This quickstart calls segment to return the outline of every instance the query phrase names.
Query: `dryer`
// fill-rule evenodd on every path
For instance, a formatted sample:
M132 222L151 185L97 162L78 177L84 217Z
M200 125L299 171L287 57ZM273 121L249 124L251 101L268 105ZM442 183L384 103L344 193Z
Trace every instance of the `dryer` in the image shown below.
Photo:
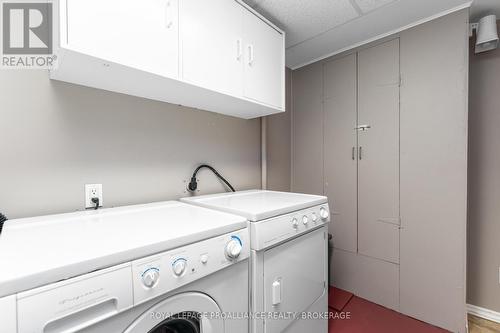
M0 309L2 313L0 331L7 333L69 333L73 332L102 333L106 332L147 333L181 332L192 333L217 333L248 332L249 238L245 218L176 202L107 209L95 212L83 212L23 220L11 220L5 225L0 244L0 261L2 272L0 279Z
M252 333L306 332L327 333L328 307L327 303L328 259L328 226L330 215L327 198L322 196L258 190L182 198L183 202L243 216L248 220L251 240L251 268L250 309L252 314L251 329Z

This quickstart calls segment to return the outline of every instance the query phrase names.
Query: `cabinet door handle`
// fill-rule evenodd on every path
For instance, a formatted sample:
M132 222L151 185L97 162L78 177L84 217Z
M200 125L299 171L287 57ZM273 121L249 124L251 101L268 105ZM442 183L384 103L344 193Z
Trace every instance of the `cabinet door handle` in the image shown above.
M248 47L248 65L251 66L253 65L254 61L254 46L251 44L249 44Z
M355 152L356 148L354 147L352 147L352 160L355 160L356 156L355 158Z
M353 129L360 131L365 131L371 128L371 125L361 125L356 127Z
M173 21L171 17L171 2L169 1L166 2L165 13L166 23L166 28L169 29L172 27L173 23Z
M279 305L282 301L282 285L281 278L279 278L272 283L272 305L275 306Z
M359 160L362 160L362 148L360 145L359 150Z
M241 39L237 39L236 44L237 51L237 55L236 57L237 61L241 61L242 53L243 53L242 46L242 41Z

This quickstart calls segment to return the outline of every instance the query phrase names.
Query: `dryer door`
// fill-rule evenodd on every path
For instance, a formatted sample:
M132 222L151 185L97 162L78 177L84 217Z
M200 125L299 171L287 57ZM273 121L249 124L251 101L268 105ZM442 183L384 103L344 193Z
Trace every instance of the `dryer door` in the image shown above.
M273 313L281 317L269 316L265 321L265 332L282 332L294 319L289 313L296 313L306 312L318 299L324 295L326 289L327 269L327 233L325 227L301 236L264 252L264 305L266 313Z
M216 315L212 318L210 315L217 314L222 312L214 300L206 295L199 293L190 292L176 295L166 299L153 306L144 313L132 324L128 328L124 333L162 333L166 332L205 333L224 333L224 323L222 317Z

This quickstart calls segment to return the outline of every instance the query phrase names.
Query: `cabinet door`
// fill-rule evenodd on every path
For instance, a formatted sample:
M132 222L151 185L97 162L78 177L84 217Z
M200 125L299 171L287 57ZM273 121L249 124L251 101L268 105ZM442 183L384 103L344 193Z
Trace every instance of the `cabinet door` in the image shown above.
M264 103L268 105L284 109L284 73L285 69L284 58L284 35L250 12L245 9L243 22L245 55L244 76L244 93L245 97Z
M2 314L2 319L0 322L0 331L7 333L13 333L17 332L17 317L16 304L17 298L16 300L16 295L12 295L6 297L0 298L0 310Z
M179 6L180 28L181 62L181 75L184 80L206 88L230 94L239 97L243 95L243 13L245 9L234 0L213 0L209 1L189 0L182 0Z
M333 243L336 248L357 253L357 177L356 130L356 83L356 53L327 63L324 67L324 163L325 193L328 197L333 212L330 230L333 236Z
M399 228L400 224L399 211L399 59L399 38L378 46L370 48L358 53L358 125L370 125L367 130L358 130L359 157L358 168L358 251L365 255L396 263L399 263Z
M105 1L93 0L66 0L67 22L67 40L61 43L69 48L102 59L167 77L178 77L178 0L109 0Z

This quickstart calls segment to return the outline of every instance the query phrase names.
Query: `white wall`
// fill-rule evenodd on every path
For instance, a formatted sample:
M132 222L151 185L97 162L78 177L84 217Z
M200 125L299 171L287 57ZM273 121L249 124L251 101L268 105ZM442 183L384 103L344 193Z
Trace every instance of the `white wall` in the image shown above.
M291 107L291 70L287 69L286 72L286 112L266 117L267 119L267 187L269 190L284 191L290 191L291 173L291 120L292 116Z
M475 39L471 39L470 78L469 167L469 206L468 229L468 252L467 299L468 303L495 311L500 313L500 285L499 281L500 253L500 244L499 240L500 230L499 218L500 214L500 179L498 175L500 170L500 155L498 151L498 144L500 140L500 96L499 92L500 82L500 49L490 52L474 55L474 49Z
M292 170L291 188L294 192L314 194L323 194L324 190L323 175L324 175L323 162L323 67L322 62L318 62L313 64L299 69L292 72Z
M80 210L84 208L84 183L102 183L105 207L174 199L184 196L184 179L188 179L196 165L201 162L211 163L238 189L260 188L260 120L243 120L173 105L49 80L46 71L22 70L2 70L0 74L0 211L12 218ZM223 187L208 170L199 173L201 193L224 191Z

